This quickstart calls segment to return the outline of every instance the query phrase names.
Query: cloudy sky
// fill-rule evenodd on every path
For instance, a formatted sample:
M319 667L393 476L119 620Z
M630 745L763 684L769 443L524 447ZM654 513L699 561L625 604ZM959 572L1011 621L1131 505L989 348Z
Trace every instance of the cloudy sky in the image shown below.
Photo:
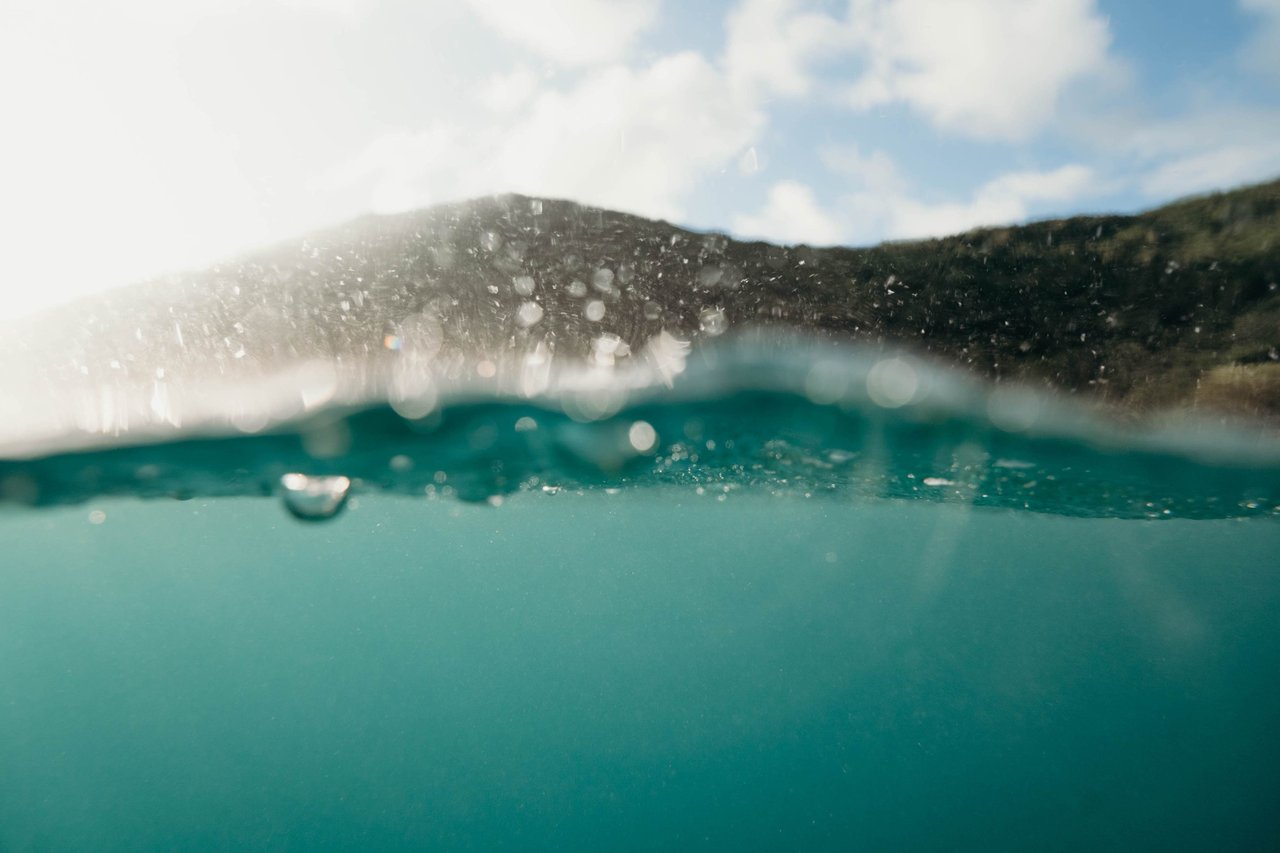
M702 227L786 242L866 244L1079 212L1138 210L1175 197L1280 176L1280 0L436 0L1 0L0 5L0 226L4 235L0 312L12 316L98 288L193 265L369 211L390 212L502 190L565 197Z

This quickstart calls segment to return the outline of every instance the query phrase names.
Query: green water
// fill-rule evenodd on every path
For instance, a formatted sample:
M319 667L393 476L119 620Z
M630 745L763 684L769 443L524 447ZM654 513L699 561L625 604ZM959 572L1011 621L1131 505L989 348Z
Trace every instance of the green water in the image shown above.
M1270 518L1154 521L1079 517L923 501L816 498L657 485L647 488L509 494L501 506L365 493L329 524L299 524L268 498L156 501L99 497L79 506L0 512L0 850L633 849L1267 849L1280 837L1280 525Z

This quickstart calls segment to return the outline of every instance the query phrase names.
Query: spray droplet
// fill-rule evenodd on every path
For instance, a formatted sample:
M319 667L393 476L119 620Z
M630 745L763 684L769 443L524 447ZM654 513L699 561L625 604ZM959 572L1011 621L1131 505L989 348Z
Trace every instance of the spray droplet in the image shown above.
M722 308L717 306L703 309L700 314L700 326L703 332L711 336L717 336L724 333L728 327L728 321Z
M332 518L338 514L347 502L351 481L346 476L310 476L299 473L284 474L281 480L285 508L296 518L306 521L322 521Z

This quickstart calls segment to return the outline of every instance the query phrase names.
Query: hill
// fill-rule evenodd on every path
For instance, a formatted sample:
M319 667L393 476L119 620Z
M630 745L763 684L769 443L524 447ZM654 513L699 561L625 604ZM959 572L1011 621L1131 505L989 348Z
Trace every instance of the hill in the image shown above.
M256 252L226 264L96 296L32 320L8 335L51 383L117 382L127 376L248 375L311 359L378 364L393 357L426 316L433 347L467 369L472 359L518 356L541 347L559 359L586 359L602 335L617 336L619 358L662 330L694 340L749 326L781 326L818 335L912 347L996 381L1018 381L1088 396L1129 412L1188 407L1275 417L1280 408L1280 181L1180 202L1135 216L1088 216L859 249L748 243L572 202L507 195L392 216L369 217Z

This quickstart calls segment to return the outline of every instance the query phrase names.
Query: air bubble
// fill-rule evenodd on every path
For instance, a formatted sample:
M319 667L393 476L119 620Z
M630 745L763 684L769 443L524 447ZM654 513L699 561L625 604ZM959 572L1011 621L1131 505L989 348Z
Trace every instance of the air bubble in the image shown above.
M280 478L285 508L296 518L306 521L321 521L331 519L341 511L347 502L351 484L350 479L344 476L310 476L299 473L289 473Z

